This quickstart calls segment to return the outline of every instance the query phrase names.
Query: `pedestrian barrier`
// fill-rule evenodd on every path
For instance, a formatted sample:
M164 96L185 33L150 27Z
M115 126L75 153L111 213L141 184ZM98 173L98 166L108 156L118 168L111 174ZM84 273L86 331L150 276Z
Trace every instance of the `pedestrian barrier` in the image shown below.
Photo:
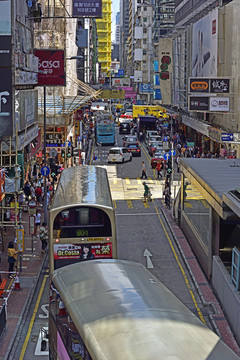
M14 289L15 291L19 291L23 289L20 288L20 283L19 276L17 273L15 280L15 285Z
M0 297L2 297L5 287L7 283L7 278L5 278L1 281L0 288Z

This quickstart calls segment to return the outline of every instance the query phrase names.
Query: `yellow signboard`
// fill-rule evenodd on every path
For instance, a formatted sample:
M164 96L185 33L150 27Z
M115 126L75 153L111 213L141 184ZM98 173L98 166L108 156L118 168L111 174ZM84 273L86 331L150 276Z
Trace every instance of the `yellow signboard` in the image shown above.
M101 95L98 97L101 97L103 99L125 99L125 90L102 90Z
M166 114L166 110L164 107L156 105L157 106L151 105L133 105L133 118L137 118L139 116L144 116L146 115L155 116L159 118L169 116Z

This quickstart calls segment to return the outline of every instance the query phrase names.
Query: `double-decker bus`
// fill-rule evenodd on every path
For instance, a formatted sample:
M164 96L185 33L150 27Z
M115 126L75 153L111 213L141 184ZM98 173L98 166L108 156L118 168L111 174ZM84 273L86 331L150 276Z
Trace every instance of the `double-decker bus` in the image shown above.
M90 166L77 166L69 168L63 170L56 190L50 210L49 227L49 237L50 275L53 270L67 265L86 260L109 258L117 258L117 252L116 228L115 217L115 211L113 206L109 184L106 170L100 167Z
M171 292L153 275L141 264L122 260L108 260L103 259L70 265L54 271L52 277L49 313L49 346L50 360L62 359L67 360L79 359L84 360L186 360L235 360L240 359L223 341L198 318Z
M95 122L95 135L96 141L97 143L101 143L103 145L114 145L115 143L115 127L114 120L111 113L107 112L106 113L102 113L97 115Z

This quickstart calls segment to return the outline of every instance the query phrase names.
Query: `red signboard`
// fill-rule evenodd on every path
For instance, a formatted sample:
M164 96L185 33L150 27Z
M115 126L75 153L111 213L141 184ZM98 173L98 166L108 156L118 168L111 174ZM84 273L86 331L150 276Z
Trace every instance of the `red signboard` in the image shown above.
M35 50L34 55L38 57L39 59L38 71L39 69L38 78L38 86L66 86L66 80L64 62L64 50L47 50Z

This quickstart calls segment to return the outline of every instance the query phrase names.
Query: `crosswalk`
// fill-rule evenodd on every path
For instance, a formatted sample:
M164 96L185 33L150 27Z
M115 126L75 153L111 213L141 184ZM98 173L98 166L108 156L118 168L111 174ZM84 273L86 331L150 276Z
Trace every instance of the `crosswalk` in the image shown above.
M127 177L125 178L121 178L117 177L116 165L100 165L107 170L110 187L113 200L130 200L143 199L143 195L144 191L143 182L145 181L148 185L152 194L152 198L162 198L165 184L165 180L160 180L149 177L148 179L144 180L139 177L135 178L131 178ZM178 187L179 189L179 184Z

